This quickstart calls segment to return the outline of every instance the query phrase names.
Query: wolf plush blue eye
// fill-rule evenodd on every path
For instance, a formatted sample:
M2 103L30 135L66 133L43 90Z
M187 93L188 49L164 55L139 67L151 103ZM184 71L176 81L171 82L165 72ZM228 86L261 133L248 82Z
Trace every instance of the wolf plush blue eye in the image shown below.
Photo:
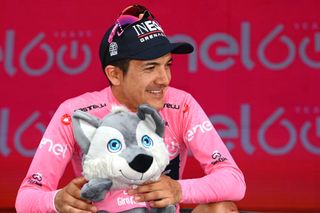
M145 148L151 148L153 145L153 141L148 135L144 135L141 140L142 144Z
M111 153L115 153L120 151L122 147L122 145L120 141L116 139L112 139L108 142L107 147L108 149Z

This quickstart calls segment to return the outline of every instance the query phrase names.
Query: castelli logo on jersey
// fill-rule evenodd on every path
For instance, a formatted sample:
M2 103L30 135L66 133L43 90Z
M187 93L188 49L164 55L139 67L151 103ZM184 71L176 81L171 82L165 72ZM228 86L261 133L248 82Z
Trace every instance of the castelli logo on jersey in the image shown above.
M61 122L65 125L70 125L71 123L71 116L68 114L64 114L61 118Z
M105 107L108 105L105 103L101 103L103 104L95 104L81 108L80 108L76 110L80 110L86 112L96 109L100 109Z
M180 109L180 105L176 104L166 103L164 103L164 108L175 109Z

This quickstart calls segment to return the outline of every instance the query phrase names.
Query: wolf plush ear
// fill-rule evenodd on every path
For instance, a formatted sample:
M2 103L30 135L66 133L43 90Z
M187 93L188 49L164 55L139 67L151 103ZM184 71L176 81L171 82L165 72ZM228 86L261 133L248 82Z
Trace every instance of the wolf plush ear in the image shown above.
M75 111L72 117L72 121L74 136L77 142L81 148L84 153L87 154L90 144L90 142L96 130L100 125L101 121L97 118L91 115L80 110L76 110L78 111Z
M138 107L137 115L141 120L145 120L145 114L150 114L154 121L156 125L156 130L155 132L161 137L163 137L164 133L164 122L157 110L156 110L148 105L147 104L143 104Z

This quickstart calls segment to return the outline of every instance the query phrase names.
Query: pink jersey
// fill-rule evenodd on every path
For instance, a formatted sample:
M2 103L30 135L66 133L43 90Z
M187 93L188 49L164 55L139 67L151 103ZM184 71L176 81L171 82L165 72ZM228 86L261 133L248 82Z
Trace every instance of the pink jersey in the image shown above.
M169 87L166 94L164 108L159 111L166 123L164 139L170 154L171 162L164 173L175 179L179 179L182 189L182 203L204 203L228 200L239 200L243 198L246 188L243 175L237 166L229 152L204 112L200 106L191 95L183 91ZM60 105L49 124L37 150L27 174L19 190L16 202L16 212L55 212L54 199L59 181L67 165L71 160L76 176L81 176L81 154L80 149L74 139L71 122L71 117L74 111L80 109L101 118L109 113L112 105L120 105L111 92L112 88L108 87L100 91L84 94L75 98L67 100ZM138 203L134 201L132 196L127 195L125 190L108 192L104 200L94 204L101 210L106 210L110 212L117 212L147 205L144 203ZM188 150L198 160L206 175L196 179L182 179L182 173L186 165Z

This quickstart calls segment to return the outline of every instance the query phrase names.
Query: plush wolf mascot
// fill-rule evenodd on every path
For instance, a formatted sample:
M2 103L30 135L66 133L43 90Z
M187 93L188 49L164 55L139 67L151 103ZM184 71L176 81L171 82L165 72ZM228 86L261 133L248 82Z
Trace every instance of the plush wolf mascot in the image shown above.
M126 189L133 185L140 185L147 181L154 181L158 179L165 168L169 163L169 157L168 152L163 141L164 127L164 122L158 112L148 105L140 105L136 114L129 111L124 107L113 107L112 112L101 120L87 113L77 110L73 115L72 120L75 139L81 148L84 154L83 163L83 175L89 181L81 188L81 196L86 199L96 202L103 200L107 191L115 189ZM152 212L175 212L175 207L172 205L161 209L152 209ZM147 208L140 208L127 211L129 213L148 212Z

